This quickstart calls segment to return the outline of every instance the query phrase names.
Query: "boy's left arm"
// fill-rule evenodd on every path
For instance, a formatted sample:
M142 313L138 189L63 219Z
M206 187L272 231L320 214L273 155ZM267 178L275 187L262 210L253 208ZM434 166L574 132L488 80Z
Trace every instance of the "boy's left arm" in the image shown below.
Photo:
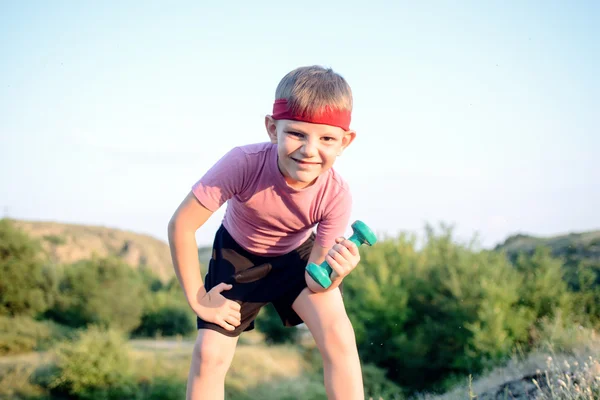
M332 283L329 288L324 288L311 278L309 274L305 270L305 278L309 289L314 292L323 292L332 290L338 287L342 281L358 264L360 260L360 254L356 245L343 237L336 238L336 244L330 248L323 247L317 243L314 244L309 258L309 263L313 262L317 264L327 261L329 265L333 270L331 276Z

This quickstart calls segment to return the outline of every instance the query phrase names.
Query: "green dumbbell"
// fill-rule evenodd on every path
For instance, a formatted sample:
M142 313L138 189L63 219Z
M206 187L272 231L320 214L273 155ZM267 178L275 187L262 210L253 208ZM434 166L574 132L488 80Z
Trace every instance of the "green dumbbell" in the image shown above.
M356 220L351 226L354 232L352 236L348 239L358 246L365 244L371 246L375 244L377 240L376 236L366 224L359 220ZM319 265L313 263L309 263L306 268L309 275L320 285L324 288L328 288L332 282L330 277L333 270L325 260L324 262Z

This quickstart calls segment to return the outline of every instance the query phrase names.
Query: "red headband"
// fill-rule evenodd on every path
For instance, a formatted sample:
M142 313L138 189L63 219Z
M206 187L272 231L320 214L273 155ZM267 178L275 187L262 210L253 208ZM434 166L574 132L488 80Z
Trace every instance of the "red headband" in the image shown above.
M295 114L288 110L288 103L286 99L278 99L274 101L272 118L277 120L282 119L286 119L306 122L320 124L324 124L339 127L347 131L350 129L349 127L351 119L351 115L350 111L334 109L328 106L320 113L316 115Z

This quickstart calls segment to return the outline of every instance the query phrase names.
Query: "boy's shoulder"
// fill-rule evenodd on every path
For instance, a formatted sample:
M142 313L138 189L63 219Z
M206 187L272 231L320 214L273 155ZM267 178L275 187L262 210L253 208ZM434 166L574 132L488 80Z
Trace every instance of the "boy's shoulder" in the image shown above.
M269 154L270 151L274 150L276 145L272 143L268 142L260 142L256 143L253 143L235 146L234 149L239 152L245 155L256 155L260 156Z
M350 192L350 188L349 184L337 170L332 166L327 172L327 178L328 182L332 183L340 192Z

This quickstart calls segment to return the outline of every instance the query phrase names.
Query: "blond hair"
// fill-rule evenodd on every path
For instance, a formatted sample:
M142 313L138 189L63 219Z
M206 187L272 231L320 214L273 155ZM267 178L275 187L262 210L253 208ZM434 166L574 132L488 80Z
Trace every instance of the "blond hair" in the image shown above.
M352 91L345 79L340 75L331 69L315 65L296 68L285 75L279 83L276 89L275 98L287 100L290 112L305 115L314 115L318 114L328 106L332 108L351 112L353 107Z

